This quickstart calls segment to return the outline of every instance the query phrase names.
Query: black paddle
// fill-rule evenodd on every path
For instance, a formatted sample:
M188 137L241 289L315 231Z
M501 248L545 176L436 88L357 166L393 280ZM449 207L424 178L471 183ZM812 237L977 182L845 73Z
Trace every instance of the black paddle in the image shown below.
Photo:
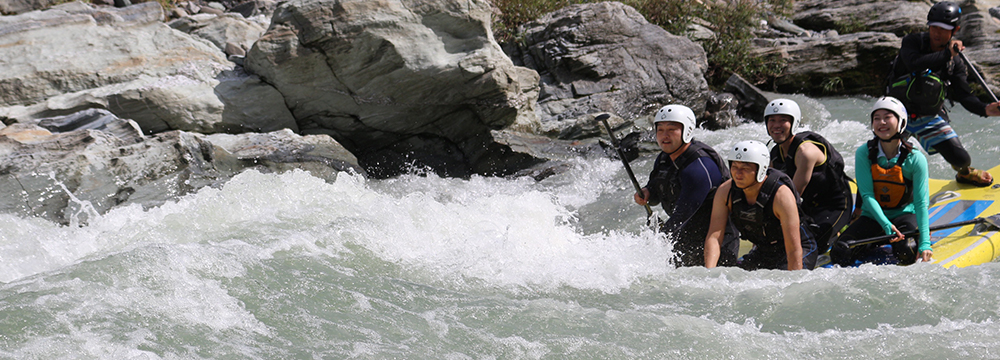
M977 80L990 95L995 103L999 100L997 97L986 83L984 79L977 69L968 59L962 52L957 50L957 44L954 49L968 66L976 76Z
M641 187L636 178L620 145L619 141L616 137L607 120L611 116L605 113L597 116L595 120L601 122L606 129L611 139L613 147L614 147L619 157L622 161L626 171L637 193L641 198L643 195ZM651 225L651 219L653 212L649 205L644 205L647 215L647 225Z
M994 228L1000 228L1000 214L996 214L988 217L980 217L970 220L933 226L928 227L930 232L939 230L958 227L973 224L985 223ZM879 243L895 238L897 234L885 235L863 239L852 239L845 241L838 241L833 245L842 249L847 248L852 248L858 246ZM919 234L919 230L911 230L913 231L903 232L904 236L909 237L915 236Z

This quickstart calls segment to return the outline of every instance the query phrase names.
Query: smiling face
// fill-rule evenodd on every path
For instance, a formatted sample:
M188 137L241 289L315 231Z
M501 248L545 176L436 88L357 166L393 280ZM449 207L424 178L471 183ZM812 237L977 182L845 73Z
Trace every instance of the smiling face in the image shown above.
M893 112L885 109L878 109L872 113L872 121L871 123L872 129L876 136L883 140L888 140L898 132L899 120Z
M679 123L670 121L660 122L656 124L656 140L662 151L672 155L676 151L685 144L682 141L683 125Z
M756 177L759 165L755 163L736 161L732 161L730 164L730 172L735 185L740 189L744 189L757 183Z
M781 114L774 114L776 115L771 115L766 118L766 127L769 135L773 141L780 144L787 140L791 135L791 130L793 118L789 115Z

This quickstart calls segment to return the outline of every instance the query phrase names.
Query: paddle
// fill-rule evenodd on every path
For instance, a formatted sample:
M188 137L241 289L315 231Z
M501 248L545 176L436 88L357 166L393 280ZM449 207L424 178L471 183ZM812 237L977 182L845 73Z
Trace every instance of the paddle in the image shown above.
M595 120L601 122L607 131L611 139L613 147L614 147L619 157L622 161L626 171L637 193L642 197L642 192L641 187L634 174L620 145L619 141L616 137L607 120L611 116L605 113L597 116ZM648 226L651 224L651 219L653 212L649 205L644 205L647 215L646 221Z
M988 217L980 217L970 220L933 226L928 227L930 232L939 230L958 227L973 224L985 223L994 228L1000 228L1000 214L996 214ZM885 235L863 239L852 239L845 241L838 241L833 245L842 249L882 242L895 238L895 234ZM915 236L919 234L919 230L911 230L913 231L903 232L904 236L909 237Z
M960 56L965 63L971 68L973 73L975 74L978 81L988 93L989 93L993 100L993 102L997 102L998 100L997 96L993 92L989 86L986 83L984 79L977 69L968 59L963 53L957 50L957 44L954 49Z

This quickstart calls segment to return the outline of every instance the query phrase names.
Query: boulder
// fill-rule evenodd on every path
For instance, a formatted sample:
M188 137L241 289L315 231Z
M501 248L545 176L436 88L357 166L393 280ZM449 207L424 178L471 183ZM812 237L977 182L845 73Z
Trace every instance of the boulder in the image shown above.
M756 121L761 118L766 106L769 102L776 94L764 91L755 86L736 74L732 74L726 81L724 91L734 95L737 101L736 107L736 111L739 116Z
M701 46L682 36L676 36L649 22L633 8L618 2L603 2L568 6L525 24L519 29L520 39L507 47L515 61L537 71L542 79L538 105L539 115L542 122L572 121L581 116L607 112L626 118L632 118L651 113L666 104L683 103L699 113L703 111L709 94L707 82L703 76L708 67L706 55Z
M1000 21L993 18L989 11L997 8L989 8L979 1L968 0L961 3L963 15L960 21L960 29L956 36L967 47L964 53L972 61L995 94L1000 93L1000 48ZM970 83L978 83L974 75L970 72ZM983 99L988 100L989 96L985 95Z
M926 17L931 5L925 2L886 0L805 0L794 2L794 14L792 18L794 24L806 29L820 32L826 30L834 30L845 33L849 30L853 32L867 31L880 32L889 32L901 37L908 33L926 30Z
M332 181L338 173L344 171L363 173L353 156L328 136L297 136L287 129L269 133L232 135L222 134L207 136L181 131L166 132L150 137L143 136L136 123L118 118L104 110L89 110L80 113L28 123L14 124L0 130L0 188L7 196L0 198L0 211L44 218L62 224L79 225L115 207L136 204L148 207L155 206L206 186L219 186L236 174L247 169L269 172L304 169L316 176Z
M277 89L297 121L302 134L330 134L354 153L373 176L393 176L411 166L428 167L442 175L465 176L471 174L501 175L516 171L522 160L532 163L528 158L515 154L492 138L489 131L502 129L517 123L530 125L535 122L534 106L537 97L538 77L534 71L514 65L492 38L491 23L492 8L487 0L291 0L280 4L273 16L270 28L251 48L244 61L246 69Z
M275 0L251 0L229 6L229 11L241 14L243 17L248 18L261 15L268 17L272 15L277 3Z
M246 19L238 14L227 13L222 15L202 14L180 18L170 21L167 25L173 28L209 41L222 51L226 50L227 44L233 44L245 50L250 48L253 44L264 33L265 28L255 22Z
M787 64L782 76L774 80L773 88L779 92L786 93L802 93L812 95L850 94L855 95L859 94L878 95L883 91L884 80L888 73L891 62L898 53L901 39L892 33L876 32L863 32L841 35L833 31L827 31L817 36L755 40L756 51L763 56L777 54L783 58Z
M9 64L0 75L0 118L7 122L29 122L36 119L70 114L88 108L108 109L119 117L134 119L147 134L173 130L181 130L205 133L255 131L271 131L284 128L298 129L282 98L270 85L260 82L258 78L235 69L220 50L207 41L193 38L162 23L163 11L157 2L149 2L122 8L95 8L75 1L47 10L0 18L0 63Z
M42 9L47 8L61 1L57 0L0 0L0 15L10 15L19 14Z
M182 59L192 71L208 69L216 66L224 60L199 42L192 42L190 37L171 36L176 33L159 22L163 16L162 8L155 2L139 4L124 9L110 8L95 9L78 1L57 6L47 10L0 18L0 47L5 48L0 54L0 62L6 65L0 76L0 106L18 105L36 103L52 96L133 80L143 76L161 77L178 74Z

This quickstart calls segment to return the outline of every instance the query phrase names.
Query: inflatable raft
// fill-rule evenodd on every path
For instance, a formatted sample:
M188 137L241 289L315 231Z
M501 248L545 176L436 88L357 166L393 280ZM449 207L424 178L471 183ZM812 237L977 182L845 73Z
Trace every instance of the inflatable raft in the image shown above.
M931 228L995 216L992 220L995 224L1000 218L1000 180L988 187L978 187L958 183L953 180L931 179L929 185L930 200L929 219ZM930 238L934 254L931 262L947 267L963 267L991 262L1000 257L1000 229L986 221L982 222L932 231ZM881 251L864 260L866 263L885 264L895 264L896 260L892 255L890 246L884 245ZM749 251L753 244L741 240L740 257ZM817 265L829 267L829 257L825 254L820 256ZM1000 165L989 170L992 175L1000 176Z
M1000 187L1000 183L996 182L991 186L982 188L950 181L931 179L929 186L931 196L929 212L931 226L947 224L988 217L1000 214ZM980 223L930 232L934 253L933 262L946 267L962 267L990 262L1000 257L1000 230L988 223ZM989 170L991 174L1000 174L1000 165Z

